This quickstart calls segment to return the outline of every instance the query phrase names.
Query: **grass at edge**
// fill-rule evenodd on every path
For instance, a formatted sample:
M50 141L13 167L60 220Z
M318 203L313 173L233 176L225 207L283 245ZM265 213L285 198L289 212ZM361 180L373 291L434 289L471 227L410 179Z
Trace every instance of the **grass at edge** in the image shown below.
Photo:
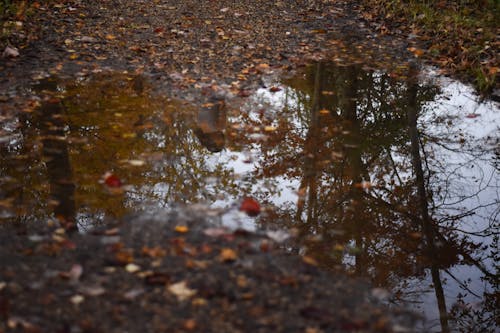
M414 0L361 0L363 9L371 19L383 22L386 29L391 33L398 30L416 35L423 42L424 48L422 58L429 60L450 72L473 83L479 92L486 95L499 88L499 53L500 39L498 22L500 22L500 0L446 0L436 1Z

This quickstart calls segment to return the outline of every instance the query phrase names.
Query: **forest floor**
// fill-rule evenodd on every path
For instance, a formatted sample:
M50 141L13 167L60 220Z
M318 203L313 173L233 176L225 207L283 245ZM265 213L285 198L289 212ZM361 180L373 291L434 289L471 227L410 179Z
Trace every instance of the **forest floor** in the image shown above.
M70 233L56 224L40 225L0 225L0 332L349 332L411 332L414 318L403 309L391 309L379 301L384 292L353 278L318 268L313 258L287 254L284 246L263 235L214 228L198 217L186 228L174 220L142 217L116 221L104 229L85 234ZM417 41L403 37L386 36L370 30L350 1L188 1L67 0L34 3L26 16L14 20L8 37L3 40L4 55L0 60L0 122L23 112L33 112L43 97L29 89L41 79L50 76L76 79L104 71L116 71L143 74L154 84L157 93L201 104L214 94L221 94L228 98L244 98L261 85L263 75L289 72L312 61L325 60L341 64L361 63L389 71L396 76L406 76L418 46Z

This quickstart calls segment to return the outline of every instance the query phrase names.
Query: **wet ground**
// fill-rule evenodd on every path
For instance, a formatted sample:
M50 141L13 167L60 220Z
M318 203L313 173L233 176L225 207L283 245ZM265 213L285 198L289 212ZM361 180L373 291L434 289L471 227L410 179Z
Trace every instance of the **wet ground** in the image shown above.
M288 269L278 284L282 286L308 280L310 275L328 281L327 271L350 281L368 280L371 287L363 287L393 309L410 308L422 316L416 329L424 332L461 331L495 332L498 324L498 261L500 156L499 145L500 114L498 103L480 100L468 86L435 75L429 68L408 66L407 62L381 69L377 61L359 62L354 47L352 61L308 61L308 65L277 69L258 59L251 67L237 65L240 84L194 82L194 88L185 87L189 71L170 71L168 84L160 83L158 73L104 69L70 74L66 71L38 74L31 84L23 85L20 90L31 101L24 113L4 115L0 123L0 216L3 226L61 224L68 232L75 227L81 234L59 244L54 251L81 244L80 237L93 239L85 247L106 253L101 263L71 265L74 258L68 258L43 279L50 286L54 275L71 280L80 280L79 267L123 267L129 274L142 273L148 287L181 281L180 275L159 272L154 266L169 270L169 254L160 254L155 233L163 228L171 230L164 235L179 247L177 236L196 231L215 237L231 238L230 244L208 244L215 249L205 258L197 258L204 250L194 250L195 262L181 264L203 270L201 260L240 263L233 276L249 276L255 284L263 276L253 276L244 263L251 260L263 273L270 265L252 257L256 246L262 250L262 239L255 240L238 229L256 232L287 254L300 254L306 271ZM296 309L314 325L291 323L292 327L270 327L271 317L252 327L237 322L218 331L319 330L331 331L333 326L348 331L403 330L402 323L391 326L380 317L367 317L353 323L327 312L316 283L311 283L311 303L316 296L317 304ZM111 287L92 274L84 286L66 295L74 306L89 305ZM21 252L46 253L44 232L27 229L14 234L28 234ZM182 331L203 329L196 314L194 324L188 314L198 311L191 308L173 316L180 319L169 327ZM202 274L177 291L168 291L178 297L194 298L189 292L210 289L197 280L207 276ZM134 248L152 263L129 258L120 246ZM100 328L108 332L110 326L80 323L79 330ZM261 214L244 214L243 203L257 206ZM137 229L147 230L144 220L158 226L139 237ZM20 295L0 280L0 286L11 295ZM235 246L246 254L240 257L226 250ZM258 318L270 305L252 309ZM116 222L133 221L115 232ZM215 310L220 306L229 314L229 305L210 304ZM312 34L322 40L326 32L317 30ZM240 289L246 286L240 277L235 282ZM346 308L359 309L366 305L355 303ZM161 329L160 323L151 323L153 331ZM28 274L42 274L39 266ZM18 319L13 326L25 327L24 323ZM9 312L0 304L0 314ZM227 290L221 293L232 302ZM182 251L194 251L182 244ZM159 301L152 296L146 303ZM76 295L92 300L83 302ZM151 273L142 268L151 265ZM250 311L238 308L235 313ZM165 258L155 264L153 259Z

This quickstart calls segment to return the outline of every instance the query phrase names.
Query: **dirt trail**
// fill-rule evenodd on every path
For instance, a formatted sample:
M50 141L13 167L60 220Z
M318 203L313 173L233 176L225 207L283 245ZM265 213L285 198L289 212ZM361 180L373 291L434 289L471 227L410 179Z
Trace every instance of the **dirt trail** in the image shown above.
M284 70L288 71L313 60L331 60L341 63L362 62L368 65L390 68L396 57L401 65L408 56L405 41L390 38L382 39L364 26L351 1L282 1L272 2L250 1L131 1L115 0L111 1L70 1L41 4L33 16L28 19L23 29L11 36L11 44L20 48L20 57L0 60L2 75L0 86L7 96L18 96L18 87L31 83L46 75L69 76L80 76L103 70L124 70L149 74L160 91L185 98L186 93L191 100L199 98L204 87L221 84L236 94L244 95L256 85L263 74Z

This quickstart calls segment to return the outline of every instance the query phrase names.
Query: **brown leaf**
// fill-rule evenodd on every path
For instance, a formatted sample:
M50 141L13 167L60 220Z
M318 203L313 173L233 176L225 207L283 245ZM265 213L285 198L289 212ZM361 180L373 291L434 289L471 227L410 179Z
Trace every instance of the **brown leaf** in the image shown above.
M158 272L153 272L153 273L146 276L145 279L145 283L149 285L167 285L170 281L170 275L166 273Z
M121 250L115 253L115 258L116 262L120 265L125 265L131 263L133 260L133 256L132 251L124 249L126 250Z
M187 319L183 324L183 328L189 331L192 331L196 329L197 325L195 320L193 319Z
M154 247L143 246L141 250L141 254L144 256L150 257L153 258L163 257L166 255L166 251L162 248L158 246Z

